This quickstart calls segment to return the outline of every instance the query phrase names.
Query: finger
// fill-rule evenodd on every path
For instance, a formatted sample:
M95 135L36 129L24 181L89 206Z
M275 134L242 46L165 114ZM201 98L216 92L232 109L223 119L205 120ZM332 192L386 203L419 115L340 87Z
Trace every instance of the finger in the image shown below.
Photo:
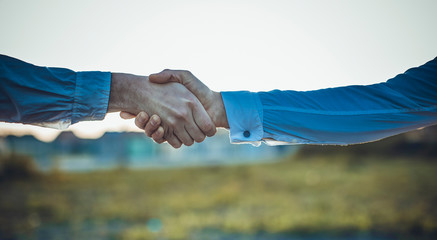
M180 140L172 133L170 134L167 135L169 136L166 136L167 141L172 147L176 148L176 149L181 147L182 144Z
M173 76L173 72L174 74L175 70L170 70L166 69L158 73L149 75L149 81L155 83L160 83L177 82L182 83L179 79Z
M154 132L158 129L161 123L161 120L159 116L155 114L150 118L150 119L146 125L144 129L147 136L151 137Z
M193 118L193 121L190 122L185 126L186 130L190 136L194 141L199 143L203 141L206 137L206 136L202 131L196 124Z
M138 128L143 129L145 128L147 121L148 123L149 118L148 114L144 112L140 112L135 119L135 124Z
M210 92L210 89L204 84L196 77L190 72L186 70L173 70L165 69L159 73L150 75L149 78L150 81L156 83L160 83L177 82L182 84L190 90L194 95L200 99L206 98Z
M183 144L187 146L191 146L194 142L194 141L188 133L184 126L179 126L181 127L177 127L174 132L177 137Z
M152 137L153 140L157 143L161 144L161 143L165 142L164 135L164 130L162 126L158 126L160 127L153 133L151 137Z
M211 98L212 91L204 84L190 72L185 70L172 70L166 69L159 73L150 75L149 78L150 81L156 83L160 83L177 82L182 84L190 91L204 104L208 102Z
M131 119L136 117L136 115L126 112L122 112L124 111L120 112L120 117L127 120L127 119Z
M179 82L181 83L189 90L203 103L210 97L211 91L208 87L190 72L185 70L178 70L177 73L172 73L173 78L176 79L180 79Z
M209 137L214 136L217 130L215 125L206 111L201 104L194 104L193 107L193 115L194 121L196 124L205 135Z

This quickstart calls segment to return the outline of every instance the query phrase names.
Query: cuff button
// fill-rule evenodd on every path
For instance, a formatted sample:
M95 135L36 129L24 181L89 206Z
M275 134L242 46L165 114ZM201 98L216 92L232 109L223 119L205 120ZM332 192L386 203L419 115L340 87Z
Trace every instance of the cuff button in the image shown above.
M251 136L249 135L251 135L249 131L245 130L247 131L244 131L243 136L247 138Z

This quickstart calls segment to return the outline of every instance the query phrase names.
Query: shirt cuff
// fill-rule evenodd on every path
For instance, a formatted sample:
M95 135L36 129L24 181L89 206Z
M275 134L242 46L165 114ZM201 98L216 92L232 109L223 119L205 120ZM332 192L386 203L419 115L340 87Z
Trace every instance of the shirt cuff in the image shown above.
M72 120L71 124L81 121L85 121L102 120L106 116L109 99L111 80L111 72L86 71L88 72L77 72L76 81L76 89L74 95L73 111Z
M230 129L230 137L231 143L250 143L256 146L260 145L263 137L262 114L262 107L261 102L257 93L245 91L238 91L234 92L221 92L222 97L224 104Z

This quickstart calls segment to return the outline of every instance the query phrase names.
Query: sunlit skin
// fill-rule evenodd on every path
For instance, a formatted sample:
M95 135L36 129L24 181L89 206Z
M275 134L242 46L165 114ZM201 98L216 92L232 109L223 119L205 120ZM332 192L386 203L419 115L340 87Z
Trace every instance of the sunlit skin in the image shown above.
M142 111L147 111L150 113L159 113L163 121L159 121L165 136L166 141L175 148L179 148L183 144L189 146L195 142L200 142L204 140L206 136L213 136L216 131L214 124L198 99L182 85L176 83L158 84L151 82L148 77L121 73L112 73L111 86L108 108L108 112L124 111L133 114L137 114ZM137 126L142 119L139 118Z
M211 90L191 73L189 71L181 70L170 70L166 69L159 73L150 75L149 78L150 82L162 84L168 84L174 82L181 84L193 93L199 100L202 104L214 123L216 127L229 128L226 113L221 95L220 93ZM146 135L152 138L155 142L160 143L166 142L168 138L164 128L160 126L162 122L160 117L156 113L150 118L146 112L140 112L136 117L135 122L136 126L141 129L144 129ZM119 115L125 119L133 118L136 115L123 112Z

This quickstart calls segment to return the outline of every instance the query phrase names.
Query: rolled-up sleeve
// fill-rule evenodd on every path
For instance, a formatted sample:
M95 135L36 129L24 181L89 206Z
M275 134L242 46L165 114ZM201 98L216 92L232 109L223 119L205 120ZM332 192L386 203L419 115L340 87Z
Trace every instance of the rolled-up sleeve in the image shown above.
M95 120L99 120L103 119L107 111L110 90L111 76L110 72L99 72L95 71L85 72L76 72L68 69L62 68L39 67L4 55L0 55L0 121L11 122L40 125L62 129L80 121Z
M109 98L111 78L110 72L91 72L77 72L76 83L76 89L73 108L72 123L82 121L101 120L106 116Z
M222 94L230 127L231 142L239 142L264 141L268 143L307 144L325 144L346 145L373 141L412 130L432 125L437 124L437 58L421 66L410 69L385 82L366 86L352 86L324 89L313 91L276 91L254 93L246 92L228 92ZM243 134L246 130L257 133L248 138Z

